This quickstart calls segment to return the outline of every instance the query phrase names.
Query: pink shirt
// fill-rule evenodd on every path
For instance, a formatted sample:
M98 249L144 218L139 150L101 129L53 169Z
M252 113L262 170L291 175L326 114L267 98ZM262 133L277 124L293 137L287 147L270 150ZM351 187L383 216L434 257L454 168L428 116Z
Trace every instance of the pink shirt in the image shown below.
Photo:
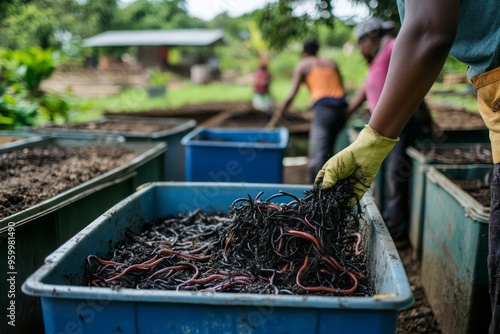
M388 71L389 63L395 40L395 38L390 40L380 52L374 59L369 68L368 73L367 79L365 83L365 94L369 107L371 113L373 112L377 103L379 99L385 82Z

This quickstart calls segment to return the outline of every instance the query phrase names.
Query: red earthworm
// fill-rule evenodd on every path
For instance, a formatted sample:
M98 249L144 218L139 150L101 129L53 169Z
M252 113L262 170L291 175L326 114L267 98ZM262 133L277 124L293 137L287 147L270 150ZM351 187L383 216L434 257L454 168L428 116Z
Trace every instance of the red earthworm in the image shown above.
M320 269L319 272L325 274L327 274L332 276L335 275L331 272L325 269Z
M100 264L105 265L109 265L122 266L126 265L123 263L119 263L114 261L110 261L101 259L98 257L94 255L90 255L87 257L87 261L90 267L90 260L93 259L100 263Z
M175 251L174 251L167 249L162 249L157 252L157 254L164 255L174 255L185 258L190 259L192 259L200 261L206 261L210 259L211 257L211 255L199 256L192 255Z
M251 283L244 281L240 281L236 280L234 281L226 282L216 285L212 287L206 288L199 291L203 292L218 291L223 291L229 287L230 287L234 285L247 285Z
M123 272L105 280L105 282L108 282L122 277L127 273L130 271L139 269L140 270L145 270L156 267L159 264L165 259L161 258L153 262L145 264L145 263L138 264L132 265L125 269Z
M361 244L362 238L360 233L355 232L350 235L355 236L357 237L357 241L355 245L355 255L358 255L362 252L359 249L359 245Z
M184 282L177 286L177 291L181 289L183 287L187 285L189 286L191 285L209 282L213 280L222 279L226 278L227 277L226 275L222 275L214 274L215 275L211 275L204 278L192 278Z
M163 273L167 272L180 270L190 268L188 267L195 268L195 275L198 275L199 273L199 269L195 266L191 264L181 264L183 265L172 266L163 268L157 271L148 277L148 279L150 279Z
M298 236L301 236L306 238L312 241L320 253L321 251L322 253L322 248L318 240L312 235L306 232L299 231L293 230L288 230L288 232L287 233Z
M94 280L93 280L89 283L92 285L96 287L101 287L101 285L97 284L102 281L100 279L96 279Z
M311 223L309 221L306 216L305 218L304 216L304 219L308 226L312 228L312 229L316 229L316 227Z
M281 207L277 204L273 203L269 203L267 206L267 208L272 208L278 211L281 211Z
M208 244L206 245L204 245L198 248L188 252L190 254L198 254L204 250L208 248Z
M157 260L159 256L157 253L153 258L142 263L143 264L149 264Z
M224 249L224 254L228 253L227 252L227 251L229 244L231 241L234 235L234 232L231 232L229 237L227 241L226 242Z
M327 256L329 257L323 256L322 255L322 259L329 264L335 269L336 269L340 271L345 271L345 267L344 267L332 256Z
M246 273L231 273L226 271L220 270L219 269L218 274L223 275L234 278L235 279L238 277L242 279L252 279L252 276Z
M349 289L330 288L322 286L312 287L306 287L301 284L300 279L302 274L308 266L309 258L307 254L304 260L304 262L302 266L299 270L296 277L296 284L301 288L307 291L318 292L318 291L345 294L350 294L354 292L358 287L358 281L355 275L349 272L346 272L351 278L354 282L354 286Z
M333 267L338 270L344 272L346 271L346 268L339 263L333 256L329 256L329 258L322 257L323 260L328 263ZM356 275L361 278L366 279L366 276L356 270L350 269L348 271Z
M283 272L288 271L290 267L290 263L286 263L285 266L278 272Z

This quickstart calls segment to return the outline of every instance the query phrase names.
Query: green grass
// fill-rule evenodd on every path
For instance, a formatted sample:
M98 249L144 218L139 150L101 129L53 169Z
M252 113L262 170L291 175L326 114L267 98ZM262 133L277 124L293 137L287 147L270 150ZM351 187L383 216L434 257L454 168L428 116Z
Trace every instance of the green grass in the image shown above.
M79 98L79 102L86 105L86 109L71 118L71 122L81 122L93 120L100 118L105 111L116 112L123 112L146 111L154 109L163 109L176 108L188 104L199 104L211 102L247 102L251 101L253 93L253 89L251 85L233 85L218 83L214 83L206 85L195 85L186 83L181 86L175 88L169 89L164 97L149 98L144 89L138 88L124 90L118 95L99 98ZM271 93L275 102L279 105L287 95L291 85L291 80L277 79L272 82L271 89ZM307 110L309 102L309 95L305 87L302 87L295 98L292 109L301 110Z

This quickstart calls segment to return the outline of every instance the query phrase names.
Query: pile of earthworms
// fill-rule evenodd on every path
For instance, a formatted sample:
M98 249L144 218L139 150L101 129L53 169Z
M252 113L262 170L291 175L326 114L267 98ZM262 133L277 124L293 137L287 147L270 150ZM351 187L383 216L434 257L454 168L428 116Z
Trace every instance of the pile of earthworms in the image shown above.
M198 210L187 215L166 218L152 223L141 233L127 232L127 240L120 242L106 260L90 254L87 258L87 277L89 286L119 288L229 292L300 295L304 294L366 296L372 294L372 289L366 275L366 258L361 235L358 231L362 210L352 210L348 204L352 194L352 188L339 182L332 190L313 189L306 191L302 199L283 191L263 200L263 193L235 200L226 214L204 213Z

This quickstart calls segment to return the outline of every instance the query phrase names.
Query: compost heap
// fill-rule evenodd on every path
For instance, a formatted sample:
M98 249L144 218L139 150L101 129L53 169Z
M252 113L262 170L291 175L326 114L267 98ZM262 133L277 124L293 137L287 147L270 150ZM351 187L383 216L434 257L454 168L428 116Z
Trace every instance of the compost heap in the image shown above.
M268 294L286 294L355 295L364 296L373 294L366 276L365 252L361 250L362 237L358 230L361 210L352 210L348 204L353 195L352 187L339 182L332 190L310 189L300 199L291 194L282 191L265 200L261 200L262 192L254 198L241 198L234 201L227 214L205 214L198 210L186 216L170 217L150 224L143 233L137 234L127 231L128 240L119 243L106 260L90 254L87 259L87 277L89 286L120 288L238 292ZM292 199L288 204L276 204L280 197Z

